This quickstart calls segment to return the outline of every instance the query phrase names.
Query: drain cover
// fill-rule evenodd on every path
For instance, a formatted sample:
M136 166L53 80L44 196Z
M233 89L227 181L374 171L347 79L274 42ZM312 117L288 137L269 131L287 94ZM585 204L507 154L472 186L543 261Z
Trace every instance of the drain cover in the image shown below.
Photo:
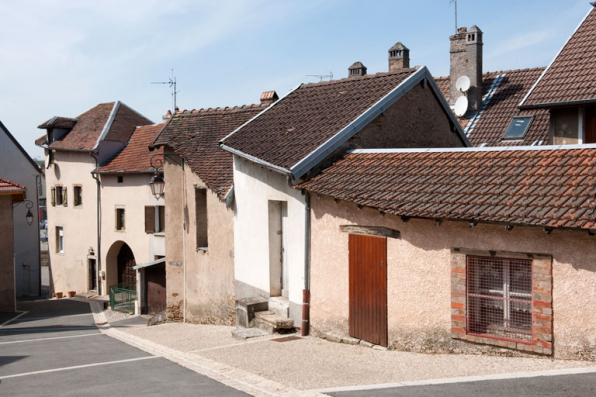
M280 338L272 339L272 341L277 342L287 342L295 340L299 340L303 338L296 336L287 336L289 337L284 337Z

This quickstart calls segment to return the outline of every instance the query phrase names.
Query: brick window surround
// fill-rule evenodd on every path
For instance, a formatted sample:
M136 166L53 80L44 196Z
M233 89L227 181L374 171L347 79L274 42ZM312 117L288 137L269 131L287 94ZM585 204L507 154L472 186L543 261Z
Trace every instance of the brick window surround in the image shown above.
M454 248L451 252L451 330L452 338L475 343L485 344L539 354L548 355L553 355L552 340L552 321L553 317L552 306L552 256L546 255L490 251L483 251ZM468 304L467 299L468 273L467 265L468 257L479 257L528 260L532 260L532 299L531 303L532 311L532 336L526 341L517 341L505 338L491 337L486 335L472 334L468 328Z

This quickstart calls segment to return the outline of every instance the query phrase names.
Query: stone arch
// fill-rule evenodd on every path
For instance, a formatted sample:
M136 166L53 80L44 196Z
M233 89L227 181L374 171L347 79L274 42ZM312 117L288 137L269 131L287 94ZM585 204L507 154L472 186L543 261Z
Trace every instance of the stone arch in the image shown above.
M136 262L132 250L129 245L122 241L115 241L109 249L106 256L106 283L108 288L113 285L125 282L136 284L136 271L132 269Z

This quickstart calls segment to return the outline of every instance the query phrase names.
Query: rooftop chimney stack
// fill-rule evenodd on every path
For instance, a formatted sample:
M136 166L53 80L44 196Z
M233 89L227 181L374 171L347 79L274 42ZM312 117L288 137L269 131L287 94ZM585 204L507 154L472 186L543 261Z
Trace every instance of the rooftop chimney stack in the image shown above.
M172 114L170 110L168 110L166 114L163 116L162 117L163 121L166 122L172 117Z
M474 25L469 30L465 27L459 28L458 33L450 37L450 84L450 102L454 103L460 96L467 95L469 103L469 111L476 112L480 109L482 102L482 67L483 53L482 49L483 45L482 39L483 33L478 27ZM463 76L467 76L470 80L470 89L465 94L457 90L456 85L457 79Z
M363 76L367 74L367 68L360 62L355 62L354 64L349 67L349 78L354 77Z
M262 105L270 106L268 105L270 105L279 99L278 95L277 95L276 91L265 91L267 92L263 92L260 98L260 101Z
M388 56L389 68L389 72L400 71L398 70L410 68L409 49L400 42L398 42L388 50L389 58Z

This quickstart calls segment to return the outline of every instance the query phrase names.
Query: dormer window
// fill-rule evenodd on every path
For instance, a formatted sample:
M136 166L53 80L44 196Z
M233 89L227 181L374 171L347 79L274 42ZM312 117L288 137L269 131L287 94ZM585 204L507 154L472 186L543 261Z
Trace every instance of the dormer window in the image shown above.
M534 116L518 116L513 118L502 139L505 140L518 140L523 139L533 120Z

